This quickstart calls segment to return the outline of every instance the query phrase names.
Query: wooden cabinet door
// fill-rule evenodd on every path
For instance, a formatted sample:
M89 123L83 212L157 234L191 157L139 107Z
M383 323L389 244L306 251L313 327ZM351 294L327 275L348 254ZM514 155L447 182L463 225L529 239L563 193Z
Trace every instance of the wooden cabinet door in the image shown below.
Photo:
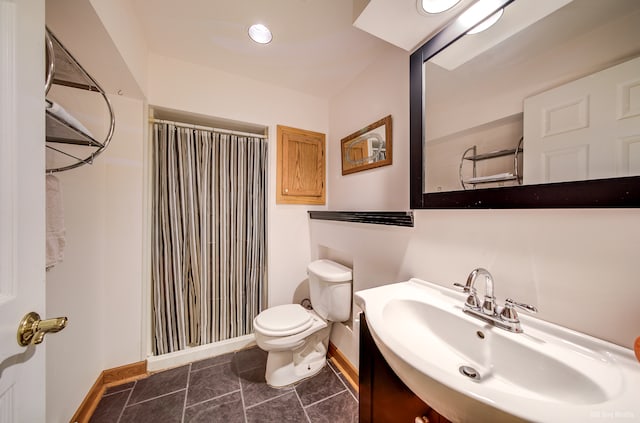
M276 199L278 203L307 204L325 204L325 134L277 125L278 149Z
M419 420L431 423L451 423L418 397L400 380L387 363L375 344L368 328L367 321L363 313L360 320L359 387L359 423L414 423Z

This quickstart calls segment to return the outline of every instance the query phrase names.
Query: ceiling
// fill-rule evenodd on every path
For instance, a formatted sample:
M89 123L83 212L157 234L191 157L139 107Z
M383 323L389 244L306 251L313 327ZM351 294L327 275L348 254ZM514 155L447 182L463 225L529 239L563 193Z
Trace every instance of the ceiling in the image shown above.
M385 50L396 47L353 26L353 5L349 0L132 0L151 52L210 67L321 97L330 97L341 90ZM250 40L247 35L248 27L255 23L263 23L273 31L273 40L270 44L260 45Z
M341 90L387 49L401 48L409 52L415 49L453 17L465 10L474 1L464 0L446 13L431 15L418 12L417 0L145 0L132 0L151 52L210 67L321 97L329 98ZM265 46L252 42L247 35L248 27L255 23L266 24L273 31L273 41Z
M133 22L139 27L151 53L201 65L323 98L330 98L341 91L378 57L391 49L403 49L409 53L473 1L465 0L448 12L438 15L418 13L416 0L122 0L116 6L125 2L127 6L122 12L136 15L124 17L110 16L116 32L118 20ZM47 24L107 91L137 97L141 92L91 3L101 4L110 0L46 0ZM255 23L264 23L273 31L273 41L266 45L255 44L247 35L248 27Z

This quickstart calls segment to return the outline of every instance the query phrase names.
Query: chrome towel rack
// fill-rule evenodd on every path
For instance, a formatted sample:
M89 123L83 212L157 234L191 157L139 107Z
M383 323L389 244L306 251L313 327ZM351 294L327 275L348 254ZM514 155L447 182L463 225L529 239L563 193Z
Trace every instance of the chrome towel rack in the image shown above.
M62 113L55 113L48 106L45 110L46 114L46 146L48 154L53 154L52 160L53 164L46 169L47 173L66 171L92 162L106 148L112 139L115 127L115 118L112 106L104 91L97 82L80 64L47 27L45 35L46 59L47 63L45 85L45 97L48 93L52 85L59 85L98 93L104 100L109 116L109 128L104 139L99 141L82 126L74 123L74 118L68 114ZM53 104L51 100L47 99L49 105ZM65 115L70 117L65 119Z

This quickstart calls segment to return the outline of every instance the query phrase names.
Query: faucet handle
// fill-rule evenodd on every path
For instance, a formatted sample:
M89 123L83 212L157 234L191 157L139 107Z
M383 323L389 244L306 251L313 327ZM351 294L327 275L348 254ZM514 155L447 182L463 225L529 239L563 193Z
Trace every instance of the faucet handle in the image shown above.
M505 306L510 305L514 306L526 311L533 313L537 313L539 311L538 310L535 306L523 303L518 302L509 298L505 300Z
M476 292L475 288L470 288L469 295L466 300L465 303L467 306L473 309L479 309L480 307L480 302L476 294Z
M518 323L519 321L518 315L515 309L516 307L529 312L534 313L538 311L536 307L531 305L526 304L517 302L511 299L505 299L505 305L500 314L502 320L512 323Z
M476 293L476 289L467 285L463 285L457 282L453 284L455 287L462 288L462 291L469 294L465 302L466 305L471 308L476 309L480 309L480 302L478 298Z
M461 284L457 282L456 281L453 285L458 288L462 288L463 292L467 293L470 292L469 286Z

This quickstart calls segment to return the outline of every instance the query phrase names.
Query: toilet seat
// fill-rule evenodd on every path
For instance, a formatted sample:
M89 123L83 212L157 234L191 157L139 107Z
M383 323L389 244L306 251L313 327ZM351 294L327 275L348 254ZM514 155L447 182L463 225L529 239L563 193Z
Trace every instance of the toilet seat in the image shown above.
M258 314L254 320L254 327L263 334L269 336L289 336L306 330L313 325L312 315L304 308L298 304L286 304L269 308Z

